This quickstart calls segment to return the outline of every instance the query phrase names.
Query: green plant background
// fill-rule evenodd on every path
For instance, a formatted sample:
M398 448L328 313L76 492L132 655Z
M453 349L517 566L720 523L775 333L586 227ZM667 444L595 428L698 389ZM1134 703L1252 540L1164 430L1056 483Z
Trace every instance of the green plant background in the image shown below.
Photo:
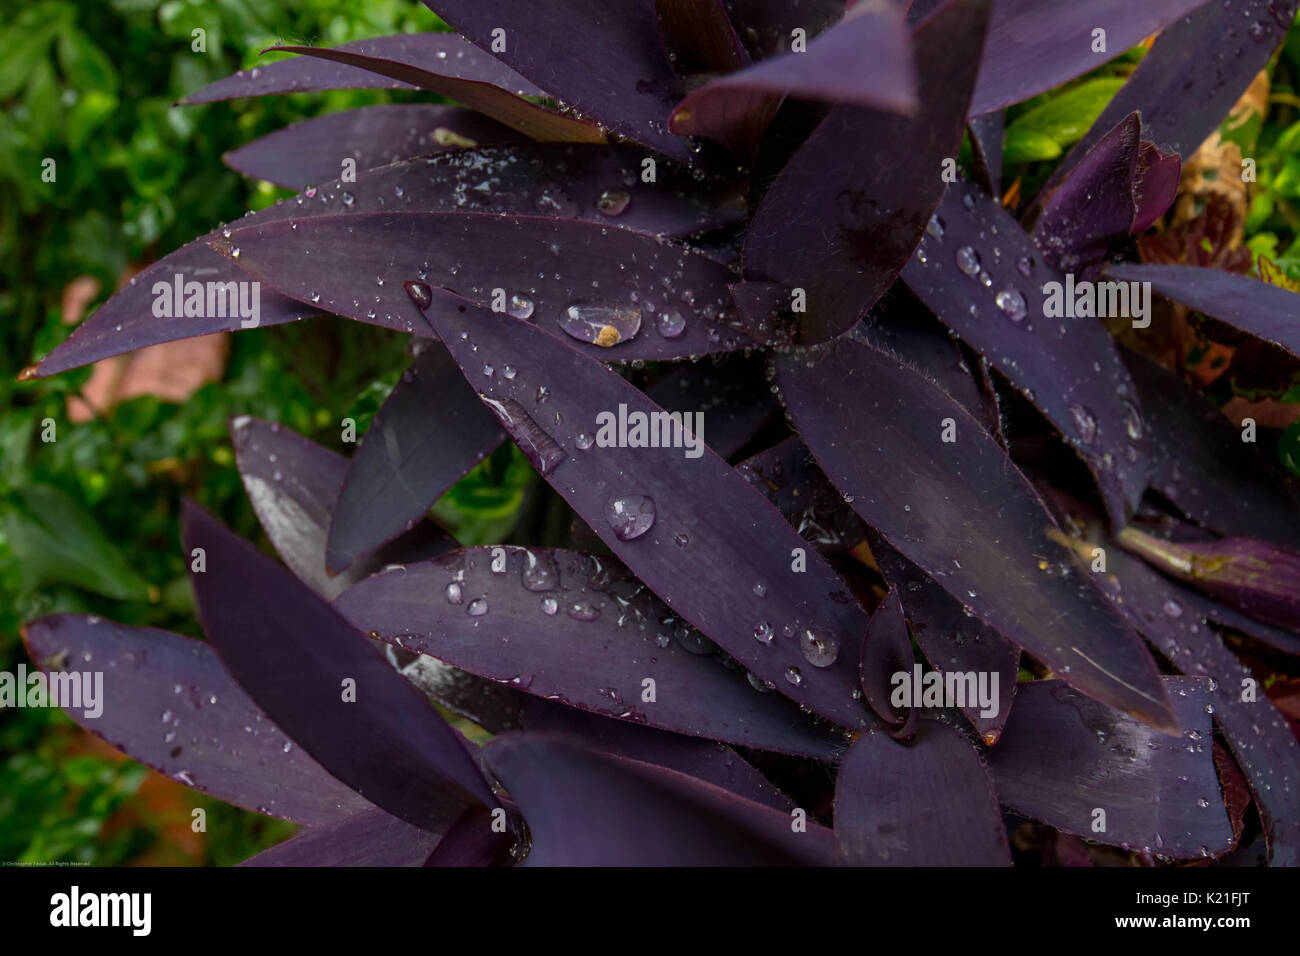
M261 58L257 51L281 40L331 45L390 33L443 28L416 0L6 0L0 30L0 360L0 671L26 660L19 638L20 622L56 611L81 611L198 636L177 536L178 501L187 494L270 552L236 475L226 422L239 413L272 419L342 452L338 422L352 416L362 431L408 361L402 337L355 323L325 320L234 335L225 375L179 406L146 396L123 402L109 416L78 425L68 422L64 405L89 379L89 368L23 384L14 380L21 368L56 345L70 330L59 318L62 291L80 275L98 279L101 305L129 266L146 264L220 223L286 194L265 183L248 183L220 163L223 152L300 118L362 105L419 98L392 92L333 92L173 109L174 100ZM59 710L0 710L0 862L232 864L293 833L292 825L249 814L157 779L143 768L97 748ZM1300 83L1300 36L1293 31L1274 76L1274 100L1255 149L1261 171L1249 227L1251 242L1300 276ZM1008 177L1031 185L1087 128L1140 54L1133 52L1090 76L1012 110L1008 127ZM440 501L434 513L466 543L497 540L510 531L532 473L512 449L493 456ZM207 809L207 831L196 840L183 838L192 806ZM42 160L57 161L57 182L42 182ZM206 53L191 50L192 29L206 30ZM40 440L46 418L55 420L57 441ZM179 806L179 821L158 810L160 799Z

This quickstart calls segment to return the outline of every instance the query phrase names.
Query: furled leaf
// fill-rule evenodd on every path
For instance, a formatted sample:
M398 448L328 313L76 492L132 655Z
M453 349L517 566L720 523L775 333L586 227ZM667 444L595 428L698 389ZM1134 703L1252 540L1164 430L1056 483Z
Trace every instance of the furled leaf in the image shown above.
M1258 280L1250 276L1237 274L1218 269L1193 266L1120 264L1108 268L1109 277L1130 282L1149 282L1156 292L1259 338L1278 345L1295 356L1300 356L1300 294Z
M1049 536L1055 526L1039 497L997 444L961 406L926 379L870 346L847 337L822 348L778 359L778 385L792 417L819 464L857 512L896 549L932 577L972 613L1048 665L1078 690L1158 726L1170 726L1170 710L1154 664L1136 634L1129 630L1090 583L1056 573L1055 566L1070 554ZM906 481L899 481L899 466L906 462ZM942 441L945 430L954 440Z
M1033 237L1051 268L1079 274L1104 259L1116 238L1129 235L1138 213L1135 192L1140 148L1141 118L1136 112L1128 115L1097 143L1046 202L1033 230Z
M1076 551L1089 554L1097 546L1105 546L1108 574L1098 576L1101 587L1119 611L1185 674L1211 679L1212 687L1199 711L1212 712L1248 782L1261 813L1274 865L1300 865L1300 831L1297 827L1294 795L1300 787L1300 747L1286 722L1263 693L1260 681L1227 647L1207 622L1215 615L1215 602L1164 577L1105 538L1097 522L1075 515L1087 524L1089 538L1075 542ZM1209 735L1202 729L1200 739L1191 742L1206 758L1210 757ZM1020 716L1022 704L1018 702L1014 715ZM1177 706L1182 698L1170 696Z
M327 824L308 828L286 841L261 852L239 865L253 867L369 867L422 866L441 840L440 835L414 826L376 807Z
M336 601L336 609L357 627L405 649L425 654L511 687L589 711L676 732L758 748L830 758L843 748L834 736L818 731L794 706L715 657L715 647L608 558L591 557L571 551L484 546L454 552L430 561L390 569L358 583Z
M1278 47L1296 16L1297 0L1238 0L1230 4L1195 1L1175 16L1161 19L1171 25L1164 31L1093 126L1058 167L1045 188L1052 189L1105 133L1130 112L1140 111L1144 122L1144 137L1166 150L1177 152L1186 162L1222 121ZM1140 17L1163 4L1132 4L1114 0ZM1123 48L1111 45L1116 54Z
M678 85L660 42L653 3L644 2L610 5L604 0L552 0L544 17L510 0L425 0L426 4L457 32L503 61L580 114L625 137L685 162L690 156L687 140L667 132L665 121L673 107Z
M903 113L917 108L916 80L909 48L910 36L899 8L884 4L863 4L807 45L806 50L776 56L718 78L689 94L675 109L669 126L674 132L706 136L728 143L753 124L760 130L772 114L771 105L783 96L863 106Z
M190 105L251 96L342 89L415 89L419 85L386 76L347 62L298 57L278 61L236 73L183 98L179 105ZM366 57L378 57L420 68L433 68L449 77L495 85L522 96L539 96L542 92L496 58L485 53L462 38L448 33L397 34L340 45L339 51Z
M494 812L483 806L475 806L466 810L456 821L438 843L437 847L424 865L432 867L480 867L497 865L506 859L515 840L514 834L497 828Z
M146 600L150 589L149 583L130 567L124 555L107 536L94 517L76 499L54 486L34 482L18 486L14 491L17 507L6 508L2 524L5 541L17 559L17 572L30 587L56 583L75 586L117 600Z
M871 551L883 574L901 600L903 610L915 641L934 669L942 673L985 675L997 684L997 712L989 716L977 702L969 701L960 708L987 745L996 743L1008 718L1017 684L1021 650L980 618L969 615L962 603L876 535L870 537Z
M924 720L913 742L903 744L879 733L862 735L854 744L840 765L835 792L835 832L844 861L850 865L881 866L1010 866L1011 858L1001 814L989 777L974 746L957 731L933 720Z
M85 708L71 707L66 712L77 723L135 759L192 788L250 810L306 824L330 824L373 807L333 777L284 734L233 681L208 644L155 628L134 628L93 617L60 614L27 623L23 634L31 658L51 675L83 673L92 668L104 675L100 715L89 717Z
M1117 537L1122 545L1162 572L1183 581L1255 618L1285 628L1300 630L1300 555L1253 538L1233 537L1212 541L1179 543L1162 539L1128 526Z
M1241 439L1241 432L1200 392L1138 354L1126 351L1121 354L1137 387L1149 426L1153 472L1150 485L1195 521L1222 534L1245 534L1294 548L1300 547L1300 508L1280 467Z
M398 60L337 49L285 45L270 47L269 51L295 53L361 68L445 96L481 113L537 141L601 143L605 141L605 132L595 125L536 104L502 87L486 82L465 79Z
M914 661L910 636L897 591L892 588L872 618L862 645L860 677L865 699L876 715L896 728L894 736L909 737L914 734L920 706L901 708L893 706L894 674L905 673L910 684Z
M757 209L744 243L746 278L775 281L806 291L806 311L800 316L802 340L816 342L841 334L862 316L894 281L912 253L945 187L940 172L942 160L957 156L989 7L988 0L959 0L926 21L912 38L917 63L928 64L920 79L918 111L909 118L851 105L837 106L792 157Z
M346 460L279 425L244 416L231 421L230 428L240 476L253 508L280 556L302 581L327 600L331 600L351 584L384 566L397 561L427 559L457 546L455 540L430 522L407 526L405 535L373 553L366 553L365 560L335 578L328 574L325 561L325 539L345 475Z
M815 552L803 553L803 540L747 482L704 444L681 430L675 434L664 411L618 375L539 329L506 316L479 309L451 322L441 311L425 311L463 369L516 442L553 487L638 578L678 613L750 670L817 714L855 728L868 718L864 706L853 698L860 639L867 619L832 568ZM626 432L620 441L616 422L634 423L633 414L670 440L655 447L639 446L647 432ZM516 369L514 377L483 374L484 363ZM411 283L414 296L424 298L419 285Z
M1141 4L1125 0L1074 0L1066 4L1043 3L1039 0L997 0L993 7L988 40L971 107L972 116L1028 99L1096 68L1203 4L1206 0L1145 0ZM1105 125L1109 130L1128 109Z
M1174 204L1181 183L1182 159L1175 153L1163 151L1153 143L1144 141L1141 145L1139 157L1138 172L1134 196L1138 211L1130 232L1138 236L1146 231Z
M223 155L223 161L249 178L264 180L295 190L339 178L343 160L354 160L358 172L416 157L459 148L517 143L520 134L475 112L454 107L425 104L396 104L365 107L316 117L282 128Z
M1104 325L1095 318L1051 318L1045 314L1055 292L1063 307L1071 296L1064 277L1043 262L1043 254L1010 214L971 183L961 182L950 186L916 254L902 272L907 285L945 323L1009 379L1060 432L1085 461L1097 481L1113 523L1120 526L1145 489L1148 467L1144 430L1136 390Z
M744 337L724 324L732 307L726 267L682 245L669 244L643 233L581 221L479 213L398 213L314 217L296 224L284 221L246 227L212 243L231 256L237 248L240 268L278 290L349 317L408 332L425 326L400 283L407 278L427 283L432 292L431 307L454 338L467 326L462 311L470 305L499 306L506 319L522 326L530 321L573 347L608 360L665 359L741 348ZM491 377L485 367L506 376L515 361L480 359L469 377L474 385ZM679 321L660 321L674 312ZM500 250L511 250L504 262Z
M486 762L520 806L533 839L525 866L827 865L836 861L833 833L811 820L804 832L794 832L791 815L735 795L713 785L662 767L588 750L561 736L525 734L497 737L484 750Z
M348 463L336 504L329 521L326 557L330 569L348 568L357 557L415 526L438 498L505 440L495 418L485 409L472 388L468 387L447 350L439 343L425 344L376 415L356 453ZM353 574L348 585L365 574Z
M1072 690L1061 681L1031 681L1020 686L1015 705L1000 742L985 753L999 801L1027 817L1097 842L1141 850L1168 859L1184 859L1221 854L1232 845L1232 832L1220 792L1212 754L1212 719L1206 707L1213 698L1206 681L1199 678L1164 678L1177 720L1179 736L1164 735Z
M325 602L283 568L257 552L196 506L186 503L184 520L186 554L202 548L206 569L191 575L200 619L227 670L289 735L333 774L380 807L414 825L441 833L468 804L495 802L464 741L440 718L423 696L393 670L380 653Z
M528 731L576 736L589 748L614 755L666 767L715 785L750 800L785 811L792 809L792 802L731 748L721 743L659 730L649 726L610 719L534 697L526 704L523 722Z

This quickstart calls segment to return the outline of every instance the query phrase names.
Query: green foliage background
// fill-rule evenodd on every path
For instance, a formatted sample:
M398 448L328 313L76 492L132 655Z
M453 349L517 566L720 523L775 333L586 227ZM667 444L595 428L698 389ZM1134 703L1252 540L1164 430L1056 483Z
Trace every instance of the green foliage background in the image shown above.
M362 105L418 98L392 92L333 92L173 109L174 100L242 67L266 62L257 51L280 40L334 45L370 36L442 27L416 0L3 0L0 11L0 388L0 670L13 671L26 657L19 639L20 622L56 611L86 612L198 636L178 541L177 502L187 494L269 550L240 486L226 428L228 418L244 413L272 419L341 452L338 422L352 416L363 430L407 361L402 337L355 323L324 320L233 335L226 375L178 406L145 396L124 402L109 416L74 426L65 417L65 400L85 386L89 368L26 384L14 381L21 368L54 347L70 330L60 319L60 297L71 280L87 275L99 280L101 305L129 266L146 264L221 223L285 195L267 183L249 184L221 164L221 153L303 117ZM198 854L167 856L168 836L138 804L145 769L78 748L80 730L58 710L0 711L0 861L117 864L139 861L230 864L289 835L293 828L192 794L185 803L208 809L207 835ZM1249 225L1251 243L1300 273L1300 32L1294 30L1274 75L1274 104L1258 140L1260 180ZM1008 130L1009 181L1022 174L1028 187L1088 128L1139 55L1135 51L1092 75L1011 111ZM531 471L509 449L490 458L438 504L434 513L466 543L500 539L512 529ZM194 29L206 30L206 53L191 50ZM56 162L57 181L42 182L42 162ZM40 440L46 418L55 421L57 441Z

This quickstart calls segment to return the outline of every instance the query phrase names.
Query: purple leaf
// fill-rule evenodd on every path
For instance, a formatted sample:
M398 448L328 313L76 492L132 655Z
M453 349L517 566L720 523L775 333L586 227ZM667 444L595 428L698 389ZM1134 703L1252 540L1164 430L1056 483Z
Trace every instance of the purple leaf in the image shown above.
M737 796L718 787L663 767L588 750L565 738L538 734L498 736L484 750L487 763L520 806L533 840L525 866L576 866L829 865L837 858L832 832L810 821L805 832L793 832L792 815Z
M1176 152L1185 162L1218 126L1280 45L1296 15L1296 0L1241 0L1230 5L1193 0L1176 4L1184 8L1176 16L1191 13L1177 23L1174 17L1160 18L1171 25L1160 36L1095 123L1058 166L1044 190L1051 190L1116 122L1135 110L1141 113L1145 123L1144 137L1164 150ZM1154 12L1165 4L1134 4L1119 0L1109 0L1142 17ZM1124 48L1115 42L1112 29L1110 49L1119 54ZM1128 46L1154 31L1148 30L1129 39ZM1040 9L1055 18L1056 11L1043 5ZM1044 35L1060 39L1059 30ZM1030 5L1035 0L1019 0Z
M860 736L841 763L835 789L835 832L843 859L847 864L862 866L1011 866L1011 857L999 807L989 777L974 746L959 732L936 721L924 720L914 741L906 745L879 733Z
M834 736L819 731L783 698L752 686L742 670L728 668L714 656L715 647L610 560L567 551L510 547L468 548L425 562L383 572L357 584L336 601L336 609L357 627L407 650L425 654L519 690L593 712L680 733L766 749L830 759L843 747Z
M369 555L346 573L333 578L327 573L325 561L325 537L345 474L346 460L279 425L244 416L231 421L230 429L241 479L256 514L282 559L305 584L329 601L354 582L394 561L425 559L457 547L457 542L430 522L406 528L410 533Z
M466 810L457 820L439 842L435 850L424 865L432 867L483 867L496 865L505 861L515 840L513 833L497 830L494 811L482 806L475 806Z
M787 345L792 337L792 328L782 312L791 302L791 292L779 283L760 281L743 281L730 286L733 298L740 311L740 318L746 332L755 342L765 345Z
M609 209L622 207L618 224L657 235L683 235L717 228L739 219L743 208L726 189L701 187L688 173L661 168L655 184L640 184L626 190L630 199L623 205L619 191L640 168L641 150L562 144L537 144L461 151L386 167L359 176L356 183L333 182L288 201L247 215L220 234L242 227L330 214L383 212L397 204L409 211L466 210L488 213L525 213L610 223ZM173 283L176 272L189 281L247 281L247 273L207 246L218 235L216 231L190 243L135 276L30 373L43 376L156 343L242 327L238 316L154 316L154 282ZM278 324L319 313L309 304L310 294L300 303L260 286L261 326ZM421 322L405 332L427 327ZM486 191L473 188L487 183Z
M739 463L737 470L784 515L806 541L825 553L849 550L865 539L866 531L860 519L817 466L807 448L797 437L792 437Z
M459 545L430 521L424 521L353 563L348 570L332 578L325 569L326 537L346 471L348 461L278 425L246 417L232 421L231 431L240 474L256 514L284 562L314 591L329 600L357 581L387 565L423 560ZM516 728L518 694L425 656L404 662L390 650L394 665L421 691L444 706L495 733ZM454 381L464 384L458 372Z
M643 233L581 221L491 214L438 212L320 216L297 223L282 221L240 229L212 243L232 255L239 249L239 266L274 288L347 316L409 333L425 326L402 287L404 278L429 283L432 308L453 338L468 326L463 311L471 305L500 306L506 319L521 326L530 321L573 348L599 355L602 360L666 359L741 348L744 337L724 325L733 309L727 283L732 274L725 267L683 245L669 244ZM468 374L476 388L518 363L482 357ZM685 325L674 322L666 336L658 319L670 312L679 314Z
M647 389L646 395L666 410L692 416L700 413L707 425L703 435L709 447L721 457L729 458L748 443L777 410L777 405L767 386L762 368L757 361L733 356L721 367L706 363L691 363L674 368Z
M295 53L361 68L450 98L537 141L596 143L605 143L605 133L600 127L580 119L538 105L500 86L433 71L402 61L336 49L286 45L269 47L267 51Z
M1019 671L1020 650L992 627L967 613L965 607L947 591L877 536L872 534L869 545L883 575L901 599L904 612L916 642L934 669L942 673L985 675L997 685L997 711L989 716L977 702L969 701L960 709L989 746L997 742L1009 715Z
M251 867L367 867L422 866L440 842L440 835L411 825L379 808L373 807L327 825L311 827L286 841L261 852L239 865Z
M338 89L416 89L418 85L378 74L360 66L313 58L294 58L273 62L224 78L182 99L179 105L190 105L245 97L297 92L313 92ZM398 34L342 44L337 50L365 57L379 57L418 68L434 68L449 77L495 85L523 96L542 96L541 91L496 58L485 53L462 38L448 33Z
M1211 268L1191 266L1120 264L1109 267L1108 274L1111 278L1132 282L1149 282L1156 292L1256 337L1278 345L1295 356L1300 356L1300 295L1278 286L1263 282L1253 277Z
M1292 494L1286 477L1277 463L1241 441L1241 433L1201 392L1138 354L1123 350L1122 356L1137 386L1151 434L1153 471L1151 486L1196 522L1225 535L1242 534L1257 537L1293 548L1300 547L1300 504Z
M1137 181L1135 185L1135 197L1138 211L1130 232L1137 236L1145 232L1173 205L1181 182L1182 160L1176 153L1165 153L1152 143L1143 141L1140 149Z
M1131 526L1121 530L1118 539L1120 544L1166 574L1185 582L1256 619L1285 628L1300 630L1300 555L1253 538L1233 537L1215 541L1178 543L1151 536Z
M93 617L59 614L25 624L23 635L30 657L48 673L76 673L92 667L104 676L98 717L89 717L85 708L66 709L75 722L140 762L199 791L250 810L306 824L331 824L372 806L333 777L284 734L231 679L211 647L199 641L154 628L133 628Z
M785 52L790 47L794 29L802 29L808 39L816 37L844 17L846 10L846 0L798 0L792 3L773 3L769 0L723 0L726 9L741 38L755 59L762 59Z
M329 521L325 556L330 569L348 568L357 557L415 526L442 494L491 453L505 439L495 419L482 405L476 393L468 387L450 355L440 343L426 343L379 410L353 458L348 462L336 504ZM365 575L352 574L347 585Z
M291 737L334 775L376 804L413 825L441 833L468 804L496 802L461 737L444 722L424 697L391 668L381 653L325 602L279 565L261 555L196 506L187 502L183 515L186 554L203 549L206 570L191 575L199 617L208 636L229 672Z
M910 55L910 33L898 8L887 5L866 4L861 6L808 44L806 51L786 53L718 78L689 94L674 110L670 127L674 132L707 136L725 143L750 137L753 129L762 130L782 96L855 105L896 112L909 112L917 108L916 79Z
M1001 194L1001 186L1005 129L1005 113L1001 109L968 118L967 127L971 137L977 179L982 188L995 198Z
M682 162L691 159L687 139L671 135L664 126L679 86L661 46L653 3L643 2L610 5L604 0L551 0L543 17L511 0L424 0L429 7L459 33L484 50L488 50L552 96L623 137L655 149Z
M891 698L894 687L893 676L898 673L912 674L914 659L908 628L896 590L892 588L873 616L863 642L860 666L860 677L865 699L874 712L885 722L898 728L891 733L898 737L909 737L914 734L920 709L917 705L903 709L892 706Z
M917 252L902 273L909 287L938 317L992 364L1055 426L1093 472L1113 523L1120 526L1145 489L1148 467L1144 432L1136 391L1105 326L1095 318L1049 318L1044 313L1052 298L1043 288L1058 290L1062 303L1074 304L1073 283L1042 262L1043 254L1006 210L972 184L961 182L949 188Z
M778 384L795 424L821 466L857 512L896 549L932 577L973 614L1055 670L1081 691L1157 726L1169 726L1172 717L1153 662L1140 641L1092 586L1052 572L1052 565L1070 555L1049 537L1054 522L1034 490L997 444L961 406L925 378L864 343L848 338L801 355L791 354L777 360ZM899 462L908 462L907 481L898 481ZM942 441L945 430L954 440Z
M109 357L164 342L242 328L243 321L237 308L225 306L230 301L238 302L238 293L244 290L251 315L254 302L258 307L258 327L267 327L314 316L319 311L303 303L245 282L247 278L234 264L205 244L217 234L211 233L184 246L135 275L40 362L22 373L26 377L45 377ZM185 286L195 282L205 292L203 315L184 316ZM243 283L233 287L234 299L224 298L230 290L226 283ZM155 308L172 313L168 316L154 315ZM205 301L210 294L215 308L208 309ZM176 277L180 275L180 294L176 292Z
M1118 237L1129 235L1138 213L1135 190L1140 150L1141 119L1136 112L1128 115L1098 142L1047 200L1033 230L1033 239L1042 250L1044 260L1053 268L1066 272L1083 273L1105 258Z
M398 104L371 106L315 117L278 130L223 155L224 163L248 177L263 180L296 190L337 179L344 159L353 159L359 172L414 157L467 147L515 144L521 135L475 112L454 107L425 104Z
M660 38L671 67L686 87L703 81L708 75L733 72L748 64L750 58L731 24L722 0L654 0Z
M537 698L529 698L522 721L528 731L575 736L591 749L617 756L665 767L707 782L752 801L788 812L793 806L791 800L772 785L751 765L730 748L720 743L663 731L647 726L609 719Z
M829 564L815 552L802 553L803 540L741 476L685 428L673 429L666 413L618 375L538 329L504 315L478 310L453 323L440 312L426 312L471 382L481 383L482 396L550 484L643 583L746 667L819 715L856 729L868 718L865 708L854 697L859 643L868 619ZM481 375L483 363L516 368L515 377ZM668 428L668 442L650 448L648 430L636 427L656 423L656 439ZM792 572L805 559L806 570Z
M1300 747L1285 720L1264 694L1258 679L1239 661L1207 623L1216 613L1216 603L1167 579L1115 545L1106 546L1108 573L1097 578L1118 609L1185 674L1211 678L1213 689L1198 711L1212 712L1248 782L1262 816L1274 865L1300 865L1300 833L1294 796L1300 786ZM1107 544L1095 522L1089 527L1093 540L1078 542L1079 550ZM1193 742L1203 747L1205 760L1210 757L1209 736L1202 728L1202 740ZM1018 701L1014 715L1020 715L1022 704Z
M1164 677L1177 720L1178 737L1161 734L1073 691L1060 680L1041 680L1022 684L1001 741L985 754L1000 803L1064 832L1109 845L1137 848L1166 859L1185 859L1220 854L1232 845L1231 828L1220 792L1212 754L1213 727L1207 706L1212 696L1204 679Z
M1044 3L1040 0L996 0L982 63L971 107L972 116L1028 99L1099 67L1196 8L1205 5L1206 0L1144 0L1139 4L1126 0L1073 0L1066 4ZM1104 29L1104 48L1095 50L1098 39L1093 30ZM1132 106L1108 121L1102 129L1109 130ZM1197 68L1205 69L1203 60Z
M836 106L794 155L758 206L744 244L746 278L777 281L806 291L807 300L800 331L803 341L818 342L842 333L863 315L894 281L912 253L944 189L941 162L956 155L961 140L969 94L988 15L989 0L963 0L945 8L918 28L913 39L916 62L926 64L918 96L922 108L911 118L854 106Z

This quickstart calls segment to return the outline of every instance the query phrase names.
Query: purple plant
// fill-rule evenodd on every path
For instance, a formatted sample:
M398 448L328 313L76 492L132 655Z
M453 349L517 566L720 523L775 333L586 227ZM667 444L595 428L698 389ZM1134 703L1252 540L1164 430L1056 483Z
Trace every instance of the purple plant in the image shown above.
M1066 840L1091 860L1118 846L1149 863L1221 858L1240 847L1285 865L1300 862L1300 746L1217 628L1234 629L1234 646L1297 655L1299 514L1289 485L1189 385L1116 344L1103 318L1151 322L1145 287L1300 356L1300 296L1252 278L1207 268L1123 261L1173 201L1180 168L1264 66L1295 17L1296 0L949 1L823 0L552 0L544 16L509 0L428 0L457 34L387 37L303 54L218 82L185 102L323 89L393 86L429 90L463 105L383 105L302 122L230 153L234 168L303 192L184 246L140 274L29 373L45 376L157 342L332 313L413 335L414 359L350 461L260 420L231 422L240 473L282 566L188 505L184 546L207 642L65 614L27 625L30 655L51 672L95 659L108 673L103 716L83 725L145 763L215 797L306 826L252 864L1011 864L1013 842L1056 862ZM1126 85L1019 218L999 201L1003 109L1087 72L1155 31L1160 36ZM433 502L508 437L572 515L568 546L461 546L426 516ZM1265 842L1251 846L1219 774L1244 775ZM213 285L259 283L255 312L210 308ZM489 732L481 747L446 723L427 698ZM956 172L965 132L973 144L972 179Z

